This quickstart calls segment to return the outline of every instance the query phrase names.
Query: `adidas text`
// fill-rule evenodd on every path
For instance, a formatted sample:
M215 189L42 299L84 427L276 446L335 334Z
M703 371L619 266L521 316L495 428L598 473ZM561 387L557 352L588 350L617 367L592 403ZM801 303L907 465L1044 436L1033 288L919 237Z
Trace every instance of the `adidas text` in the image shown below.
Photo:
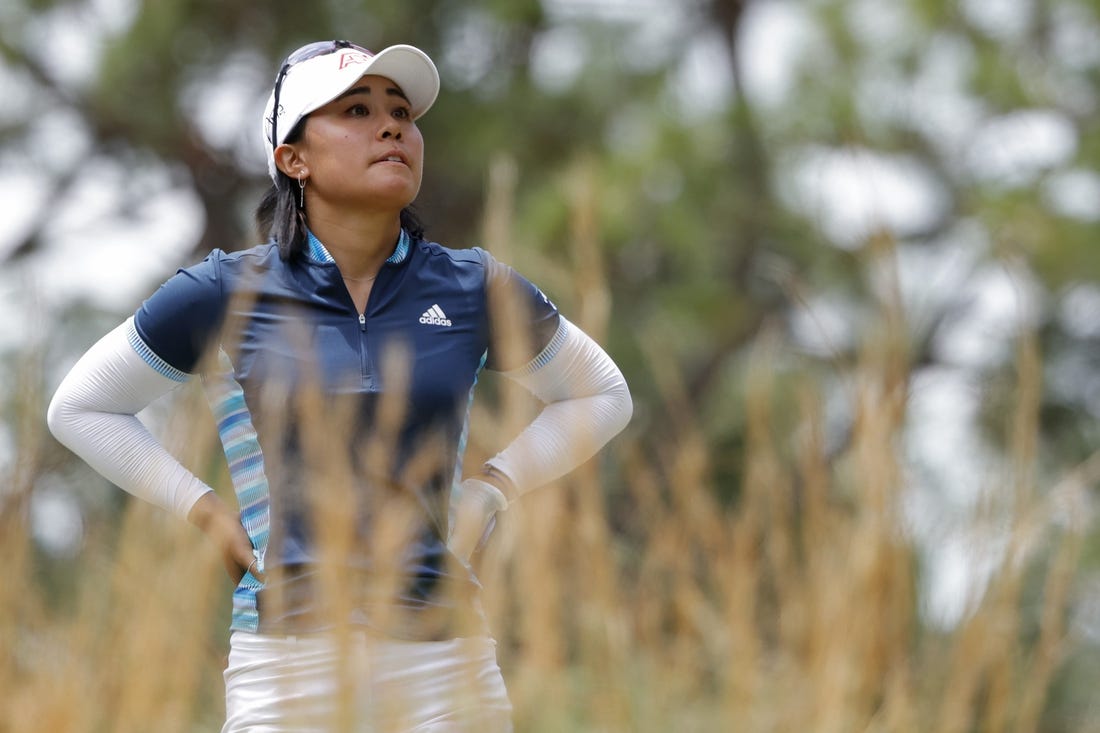
M441 309L438 304L435 304L422 314L419 319L420 324L437 325L448 327L452 326L452 322Z

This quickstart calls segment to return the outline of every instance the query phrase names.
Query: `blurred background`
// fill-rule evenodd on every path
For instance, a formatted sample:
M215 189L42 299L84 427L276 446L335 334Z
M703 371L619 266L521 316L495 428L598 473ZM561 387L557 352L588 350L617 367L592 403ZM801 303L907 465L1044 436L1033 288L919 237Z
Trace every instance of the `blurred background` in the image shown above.
M6 0L0 8L0 384L0 529L8 568L0 570L0 730L142 730L142 708L125 702L126 675L101 677L85 708L42 722L56 696L97 678L97 630L113 628L127 525L141 511L45 434L47 399L75 359L181 265L257 242L250 216L266 185L260 112L283 56L312 39L346 38L370 48L411 42L434 57L444 82L438 103L420 123L428 151L418 206L431 238L453 247L486 246L541 286L569 317L590 329L622 367L635 397L635 420L611 449L562 487L560 510L598 519L560 522L605 552L608 573L580 589L557 585L555 652L533 651L517 629L523 604L500 598L497 625L521 730L667 730L671 721L684 730L1100 730L1100 536L1095 518L1100 464L1100 10L1094 0L341 0L221 3L211 0ZM192 683L165 682L177 707L166 730L214 730L227 611L213 562L199 551L199 575L215 588L194 633L206 640ZM215 482L224 479L209 441L172 422L167 409L149 415ZM591 659L575 649L587 622L569 617L571 592L592 601L603 646ZM547 712L523 680L558 680L568 714ZM516 571L505 541L494 566L504 586ZM622 685L601 689L611 659ZM187 597L206 597L177 577L174 587Z

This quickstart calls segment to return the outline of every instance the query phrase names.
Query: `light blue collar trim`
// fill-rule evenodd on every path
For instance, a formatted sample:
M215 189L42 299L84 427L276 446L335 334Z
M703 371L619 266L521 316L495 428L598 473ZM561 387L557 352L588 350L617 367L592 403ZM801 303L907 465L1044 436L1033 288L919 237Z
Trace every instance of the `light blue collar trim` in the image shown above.
M335 263L334 259L318 238L311 231L307 229L308 241L308 254L310 258L323 263ZM407 258L411 244L410 236L402 228L393 253L385 260L386 264L400 264Z

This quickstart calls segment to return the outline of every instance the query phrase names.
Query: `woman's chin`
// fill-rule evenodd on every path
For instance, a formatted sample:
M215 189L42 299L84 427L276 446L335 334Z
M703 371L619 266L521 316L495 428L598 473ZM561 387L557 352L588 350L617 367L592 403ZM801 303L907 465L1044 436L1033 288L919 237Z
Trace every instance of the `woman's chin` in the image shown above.
M413 185L407 180L391 180L374 185L364 194L364 204L368 201L374 206L385 206L399 210L411 203L416 198L420 186Z

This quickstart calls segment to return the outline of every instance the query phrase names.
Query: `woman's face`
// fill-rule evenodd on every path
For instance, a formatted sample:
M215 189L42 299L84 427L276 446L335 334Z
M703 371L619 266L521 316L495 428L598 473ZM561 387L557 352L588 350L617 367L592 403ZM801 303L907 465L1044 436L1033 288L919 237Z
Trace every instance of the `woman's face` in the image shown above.
M408 101L394 82L383 76L366 75L338 98L309 114L301 140L293 145L306 171L307 200L318 199L334 207L349 206L358 208L389 209L398 212L415 199L422 181L424 148L422 135L411 118Z

